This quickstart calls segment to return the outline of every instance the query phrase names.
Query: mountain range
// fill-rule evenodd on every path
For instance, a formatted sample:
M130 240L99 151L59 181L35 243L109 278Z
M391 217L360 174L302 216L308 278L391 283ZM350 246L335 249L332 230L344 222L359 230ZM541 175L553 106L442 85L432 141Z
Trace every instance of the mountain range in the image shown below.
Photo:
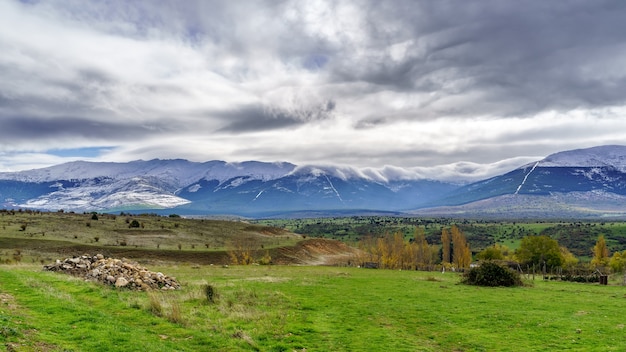
M468 184L463 184L404 176L389 177L344 166L299 166L285 162L269 163L254 161L235 163L212 161L200 163L183 160L155 160L118 163L77 161L40 169L0 174L0 207L103 212L153 212L166 214L201 215L227 214L253 217L327 215L377 213L412 214L428 216L566 218L575 217L626 217L626 146L600 146L592 148L560 152L492 178Z

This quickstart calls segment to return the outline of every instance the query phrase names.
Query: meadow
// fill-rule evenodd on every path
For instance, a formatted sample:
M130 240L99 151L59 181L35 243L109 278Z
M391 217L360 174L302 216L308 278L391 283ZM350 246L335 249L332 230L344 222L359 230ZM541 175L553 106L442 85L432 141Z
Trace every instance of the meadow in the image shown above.
M459 284L461 277L456 273L364 269L353 267L286 265L230 265L228 253L243 239L251 240L258 254L268 253L277 260L285 249L298 244L304 237L289 232L288 222L268 224L239 221L184 219L176 216L128 215L10 212L0 212L0 351L334 351L626 351L626 287L621 276L612 276L608 286L543 280L525 276L525 286L512 288L485 288ZM63 274L43 271L42 264L71 255L96 252L136 260L149 269L176 277L182 286L181 290L138 292L106 286ZM612 246L620 246L624 227L622 223L491 223L468 222L458 224L474 238L488 235L492 239L518 241L521 235L550 230L555 236L578 229L582 235L611 229ZM351 224L350 219L336 219L334 223L348 232L367 223L381 230L402 226L408 230L416 224L404 219L372 218ZM414 220L434 237L446 220ZM326 226L325 220L309 220L299 223ZM319 237L313 231L305 237Z
M227 351L434 351L623 351L626 347L626 318L622 313L626 308L626 288L613 282L608 286L536 280L527 280L527 286L514 288L484 288L459 284L459 274L452 273L299 266L205 266L173 264L152 268L177 277L184 287L180 291L156 292L138 292L107 287L62 274L42 271L40 265L0 265L0 341L7 351L193 351L204 350ZM206 294L209 285L213 294L211 303Z

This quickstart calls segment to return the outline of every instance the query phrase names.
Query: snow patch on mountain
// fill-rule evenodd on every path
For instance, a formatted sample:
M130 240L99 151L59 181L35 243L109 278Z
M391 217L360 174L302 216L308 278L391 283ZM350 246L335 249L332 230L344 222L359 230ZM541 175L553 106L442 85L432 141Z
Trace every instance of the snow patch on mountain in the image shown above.
M26 182L47 182L59 180L82 180L98 178L129 179L136 177L155 177L174 188L179 188L187 186L202 179L224 182L234 177L244 176L265 181L280 178L292 171L296 166L287 162L268 163L252 161L237 163L229 163L222 161L212 161L201 163L178 159L170 160L155 159L148 161L133 161L126 163L94 162L76 161L46 168L10 173L0 173L0 180L12 180Z
M188 188L188 192L193 193L197 192L198 191L202 188L202 186L198 184L195 184L193 185Z
M540 161L540 167L613 167L622 172L626 172L626 146L614 145L610 145L561 152L553 154Z

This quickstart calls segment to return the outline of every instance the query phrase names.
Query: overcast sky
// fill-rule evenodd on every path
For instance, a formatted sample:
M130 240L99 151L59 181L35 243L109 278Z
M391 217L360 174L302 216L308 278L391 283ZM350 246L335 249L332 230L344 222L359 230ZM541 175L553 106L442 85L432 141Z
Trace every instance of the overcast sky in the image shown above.
M39 1L0 0L0 172L47 166L75 159L113 161L161 158L183 158L195 161L289 161L296 164L335 164L377 168L388 166L417 170L426 175L463 173L473 179L500 173L558 151L608 144L626 144L626 1L378 1L276 1L88 1L78 0Z

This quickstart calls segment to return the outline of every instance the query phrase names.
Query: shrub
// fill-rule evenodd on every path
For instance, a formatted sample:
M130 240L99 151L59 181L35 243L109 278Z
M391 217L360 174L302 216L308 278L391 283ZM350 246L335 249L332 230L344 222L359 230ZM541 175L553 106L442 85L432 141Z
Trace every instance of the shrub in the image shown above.
M132 221L131 223L130 221L129 228L138 228L140 227L140 223L136 220L132 220Z
M461 283L470 285L495 287L500 286L504 286L508 287L515 286L522 286L523 284L519 273L490 261L482 263L479 267L472 268L465 273Z
M204 287L204 291L207 301L211 303L214 303L217 297L217 293L216 288L209 284L206 284Z

